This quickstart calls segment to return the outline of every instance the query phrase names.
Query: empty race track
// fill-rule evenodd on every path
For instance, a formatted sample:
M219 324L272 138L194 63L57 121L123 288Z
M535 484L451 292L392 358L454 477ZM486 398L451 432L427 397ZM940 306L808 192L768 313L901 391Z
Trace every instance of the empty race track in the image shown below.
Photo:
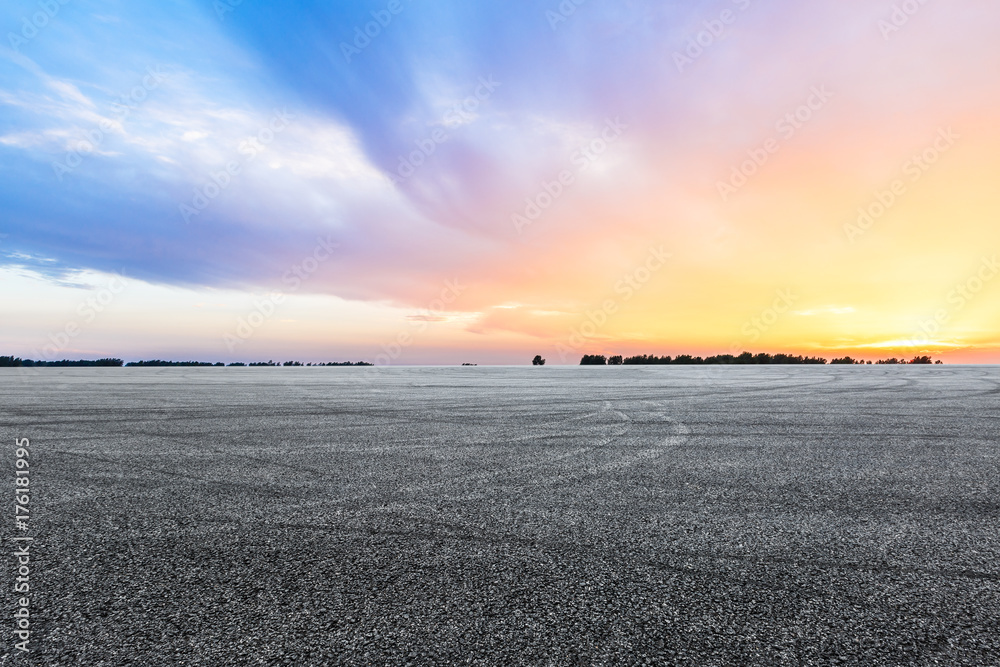
M122 665L363 664L1000 664L1000 367L766 367L447 368L5 369L0 373L0 429L6 446L4 479L13 480L14 438L30 438L32 453L33 602L32 664ZM14 665L8 620L2 661ZM7 590L15 567L9 555L2 566Z

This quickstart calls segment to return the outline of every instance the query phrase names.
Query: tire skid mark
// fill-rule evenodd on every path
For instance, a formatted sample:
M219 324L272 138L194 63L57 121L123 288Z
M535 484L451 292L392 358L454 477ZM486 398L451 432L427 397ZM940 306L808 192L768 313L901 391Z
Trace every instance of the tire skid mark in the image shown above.
M614 435L610 438L595 445L589 445L577 448L570 451L551 454L522 464L504 467L499 469L468 473L449 478L402 488L400 492L409 493L425 491L459 482L466 483L471 482L484 483L497 478L528 470L557 464L568 459L575 459L598 447L603 446L628 430L629 425L625 424L624 432ZM580 419L601 415L605 412L587 414ZM589 427L593 429L604 426L604 424ZM537 435L532 437L537 439Z
M349 504L373 499L377 496L386 501L370 508L374 510L383 507L401 497L409 497L444 487L469 484L484 485L496 479L521 473L528 470L534 470L535 474L528 476L520 476L521 481L537 477L551 477L551 472L547 474L543 470L568 460L572 461L577 460L596 448L604 447L626 434L630 428L629 416L620 411L606 409L560 420L559 424L607 416L613 416L617 418L615 422L584 425L583 432L604 431L608 426L617 427L620 431L602 439L598 442L569 450L552 453L515 465L495 469L475 471L454 476L401 487L393 491L387 491L375 489L342 497L322 504ZM537 433L527 437L531 439L541 439L541 435ZM560 437L575 434L559 433ZM393 500L389 500L385 496L390 496ZM505 443L512 441L506 438Z
M207 478L163 468L158 468L136 464L135 462L131 462L127 465L129 470L139 470L160 475L165 477L199 482L212 486L262 494L275 498L282 498L288 495L269 487L248 482L237 482ZM61 454L114 465L121 467L122 461L107 458L91 453L80 453L64 450L52 450L51 454ZM47 500L46 504L59 504L59 500Z
M356 503L378 499L376 503L356 508L365 514L375 512L405 512L409 518L415 503L415 496L437 489L469 485L469 482L498 494L509 493L493 481L516 474L518 486L541 488L564 484L568 481L601 475L654 461L673 449L685 445L691 434L691 429L667 414L663 409L664 402L644 400L627 412L615 409L611 402L605 401L602 411L586 414L573 421L597 418L603 420L593 424L584 424L578 431L563 435L590 440L589 444L524 464L477 472L400 488L394 492L385 493L374 489L322 503L337 505ZM657 434L655 442L631 451L625 443L641 440L642 436L632 435L637 427L650 424L668 424L671 434ZM618 445L620 459L601 463L587 463L586 455ZM454 517L449 517L471 529L481 528ZM565 470L557 469L563 463L569 464ZM641 410L636 408L644 405L653 409ZM519 475L526 471L531 471L530 475ZM610 416L616 421L606 421Z

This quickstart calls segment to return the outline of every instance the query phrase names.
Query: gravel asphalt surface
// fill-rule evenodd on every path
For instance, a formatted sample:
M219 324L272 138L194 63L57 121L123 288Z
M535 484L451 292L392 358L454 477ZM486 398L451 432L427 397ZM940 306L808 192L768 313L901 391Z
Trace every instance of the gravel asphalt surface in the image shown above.
M11 614L6 611L0 665L116 665L535 664L806 665L1000 665L1000 367L768 367L759 367L0 369L0 430L7 487L14 488L14 438L31 439L31 654L14 651ZM2 560L5 609L13 610L15 564L8 539ZM16 537L10 508L2 534Z

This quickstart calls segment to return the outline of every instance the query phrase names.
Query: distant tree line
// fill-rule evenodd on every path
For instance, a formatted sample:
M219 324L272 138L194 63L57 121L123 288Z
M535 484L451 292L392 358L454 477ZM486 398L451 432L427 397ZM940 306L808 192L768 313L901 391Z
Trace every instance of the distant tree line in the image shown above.
M607 360L606 356L602 355L584 355L579 365L607 365Z
M46 361L27 359L23 359L11 356L0 356L0 367L121 367L124 362L120 359L107 358L95 360L72 360Z
M687 355L669 356L641 355L624 358L620 355L608 357L604 355L584 355L579 365L791 365L860 364L869 365L873 363L845 357L834 359L828 362L826 358L783 354L775 354L743 352L739 355L728 354L705 357ZM878 364L941 364L927 356L917 356L909 362L893 358L876 362Z
M125 366L130 367L203 367L226 366L221 362L216 363L191 361L180 361L182 362L159 360L145 360L143 361L128 362Z
M364 367L373 366L374 364L362 361L354 362L312 362L304 363L297 361L288 361L281 363L277 363L272 360L267 362L255 362L247 364L239 362L229 364L229 366L271 367L283 366L284 367Z
M126 366L217 366L240 367L295 367L312 366L348 367L373 366L373 364L361 361L355 362L304 363L299 361L288 361L279 363L272 360L267 362L253 362L249 363L239 362L234 362L227 364L222 363L194 362L168 362L159 360L147 362L131 362Z
M909 361L901 359L893 358L875 361L875 365L919 365L942 364L940 360L934 361L930 356L917 356ZM848 356L835 359L830 362L831 364L856 365L872 365L871 361L856 360Z
M307 363L306 366L315 366L338 367L364 367L373 366L374 364L362 361L356 362L339 362L317 363Z
M941 364L941 360L934 361L928 356L918 356L908 362L902 359L893 358L877 361L876 364L881 365L914 364Z
M222 367L227 366L224 362L170 361L156 359L152 360L143 360L124 363L122 359L112 358L107 358L95 360L81 360L39 361L28 359L23 359L12 356L0 356L0 367L155 367ZM361 361L355 362L303 363L296 361L290 361L282 363L268 362L249 363L237 362L227 364L231 367L262 366L319 366L352 367L373 366L373 364Z

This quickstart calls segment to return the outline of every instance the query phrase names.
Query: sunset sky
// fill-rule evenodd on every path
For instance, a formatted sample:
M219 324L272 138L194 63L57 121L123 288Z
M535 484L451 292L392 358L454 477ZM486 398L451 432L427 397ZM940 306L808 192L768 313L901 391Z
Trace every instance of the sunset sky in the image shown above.
M370 2L8 0L0 10L0 353L40 359L85 358L329 361L366 359L384 364L527 363L537 353L554 363L578 363L582 353L714 354L741 350L880 357L929 354L949 362L1000 363L1000 5L993 0L771 0L656 1L650 0L378 0Z

